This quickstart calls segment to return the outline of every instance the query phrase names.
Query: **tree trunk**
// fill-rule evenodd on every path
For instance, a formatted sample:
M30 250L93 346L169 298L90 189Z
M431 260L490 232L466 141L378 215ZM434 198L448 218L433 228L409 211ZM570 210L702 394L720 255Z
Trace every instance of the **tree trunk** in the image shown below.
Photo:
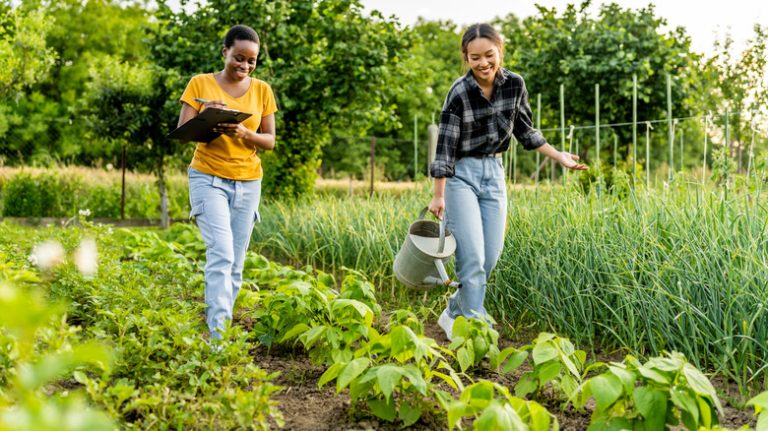
M157 170L158 179L157 183L160 196L161 222L161 228L166 229L170 226L170 221L168 209L168 198L166 185L164 171L164 157L161 156L158 163Z

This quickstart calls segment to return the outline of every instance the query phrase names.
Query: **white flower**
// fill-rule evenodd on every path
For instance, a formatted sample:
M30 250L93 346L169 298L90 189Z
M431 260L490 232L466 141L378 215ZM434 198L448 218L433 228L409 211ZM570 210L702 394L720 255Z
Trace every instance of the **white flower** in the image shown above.
M114 168L112 164L110 163L109 162L106 166L106 170L109 171L113 170Z
M92 214L91 213L90 209L82 209L78 211L79 215L83 217L88 217Z
M95 239L90 237L88 237L83 239L74 254L74 260L77 267L82 274L90 277L96 275L98 267L98 256L97 245Z
M42 270L46 270L55 267L64 261L65 253L64 248L58 242L51 240L39 244L34 247L30 256L29 260L38 266Z

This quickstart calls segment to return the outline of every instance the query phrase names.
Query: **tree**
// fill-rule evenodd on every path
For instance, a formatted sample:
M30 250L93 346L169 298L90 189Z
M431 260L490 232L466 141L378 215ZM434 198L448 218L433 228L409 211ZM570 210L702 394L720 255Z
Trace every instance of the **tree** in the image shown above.
M668 33L661 32L666 20L656 17L653 5L636 10L624 9L616 4L603 5L594 19L588 12L591 2L586 0L580 6L568 5L560 16L555 9L538 6L539 14L524 20L522 26L514 22L501 22L507 45L515 48L507 63L524 76L533 103L537 93L542 93L542 128L559 127L559 85L563 83L565 90L565 115L568 124L594 124L595 112L595 83L600 85L600 116L602 124L628 122L632 117L632 76L636 73L638 82L638 119L642 121L666 117L666 74L672 75L673 114L688 113L693 107L689 96L696 84L696 71L700 56L690 50L690 39L682 28L677 28ZM624 152L631 147L631 127L623 127L615 130L619 135L619 148ZM594 143L594 130L582 139L582 156Z
M79 114L84 104L82 97L89 79L88 70L93 66L104 66L114 58L124 61L137 62L146 56L145 27L149 25L148 14L141 2L114 0L21 0L17 13L39 11L23 34L28 39L35 37L44 42L47 52L40 52L27 48L28 56L49 62L43 67L27 67L27 73L36 75L35 81L24 88L24 96L5 103L9 127L5 134L6 150L12 153L12 162L50 164L59 161L77 162L88 164L115 157L115 148L105 144L100 135L91 133ZM35 27L47 26L44 32Z
M745 50L738 55L734 52L733 39L727 34L724 39L715 43L716 54L705 62L703 70L707 79L703 81L698 92L701 104L705 109L720 114L713 118L714 122L722 128L726 127L725 112L732 114L728 120L731 158L735 157L738 169L746 169L747 161L743 153L748 150L751 143L751 133L752 121L756 114L752 112L768 104L768 27L757 24L754 27L754 36L748 41Z
M11 100L18 100L26 89L32 85L46 78L56 58L56 53L46 45L46 36L52 25L52 20L40 9L27 10L20 8L12 8L9 0L5 0L0 5L0 102L0 139L6 134L15 119L11 107Z
M163 67L177 69L186 79L196 73L216 71L221 67L220 49L223 36L230 26L237 23L247 24L258 31L262 43L256 75L271 84L278 100L277 127L277 144L274 152L264 154L265 176L264 188L267 193L295 196L312 190L319 165L322 146L330 141L333 134L360 135L375 122L393 121L392 95L395 90L388 85L389 77L398 66L408 44L396 22L386 20L379 13L364 17L359 0L324 0L299 2L286 0L210 0L191 12L174 12L161 0L157 16L161 24L153 45L153 57Z
M168 131L174 129L178 118L178 98L180 91L177 84L180 78L173 69L166 69L147 62L132 64L113 59L106 68L91 69L88 88L89 116L86 118L91 129L119 144L123 150L123 159L130 156L135 166L152 171L159 178L157 182L161 205L161 227L168 227L170 223L168 212L168 200L165 177L167 166L183 149L178 143L169 141L166 137Z

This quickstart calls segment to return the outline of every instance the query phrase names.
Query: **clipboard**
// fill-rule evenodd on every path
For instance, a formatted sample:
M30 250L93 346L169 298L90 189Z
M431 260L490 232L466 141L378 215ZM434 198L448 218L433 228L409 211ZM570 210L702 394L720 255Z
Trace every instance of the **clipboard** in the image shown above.
M213 131L214 127L219 123L239 123L252 116L252 114L230 109L216 108L212 107L204 110L188 121L168 134L166 138L184 141L203 142L207 143L219 137L221 134Z

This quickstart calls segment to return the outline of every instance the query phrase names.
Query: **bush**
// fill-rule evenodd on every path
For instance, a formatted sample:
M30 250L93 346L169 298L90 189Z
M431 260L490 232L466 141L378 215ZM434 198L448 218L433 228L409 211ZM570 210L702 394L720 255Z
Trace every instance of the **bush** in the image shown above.
M102 218L120 218L121 184L119 172L110 173L98 170L70 168L63 168L55 170L28 171L24 170L12 171L6 175L0 175L0 215L10 217L73 217L80 209L89 209L93 217ZM129 174L126 178L125 218L160 218L160 198L154 178L148 176ZM169 199L169 213L171 218L186 218L189 210L187 185L185 177L179 175L169 177L167 183Z

